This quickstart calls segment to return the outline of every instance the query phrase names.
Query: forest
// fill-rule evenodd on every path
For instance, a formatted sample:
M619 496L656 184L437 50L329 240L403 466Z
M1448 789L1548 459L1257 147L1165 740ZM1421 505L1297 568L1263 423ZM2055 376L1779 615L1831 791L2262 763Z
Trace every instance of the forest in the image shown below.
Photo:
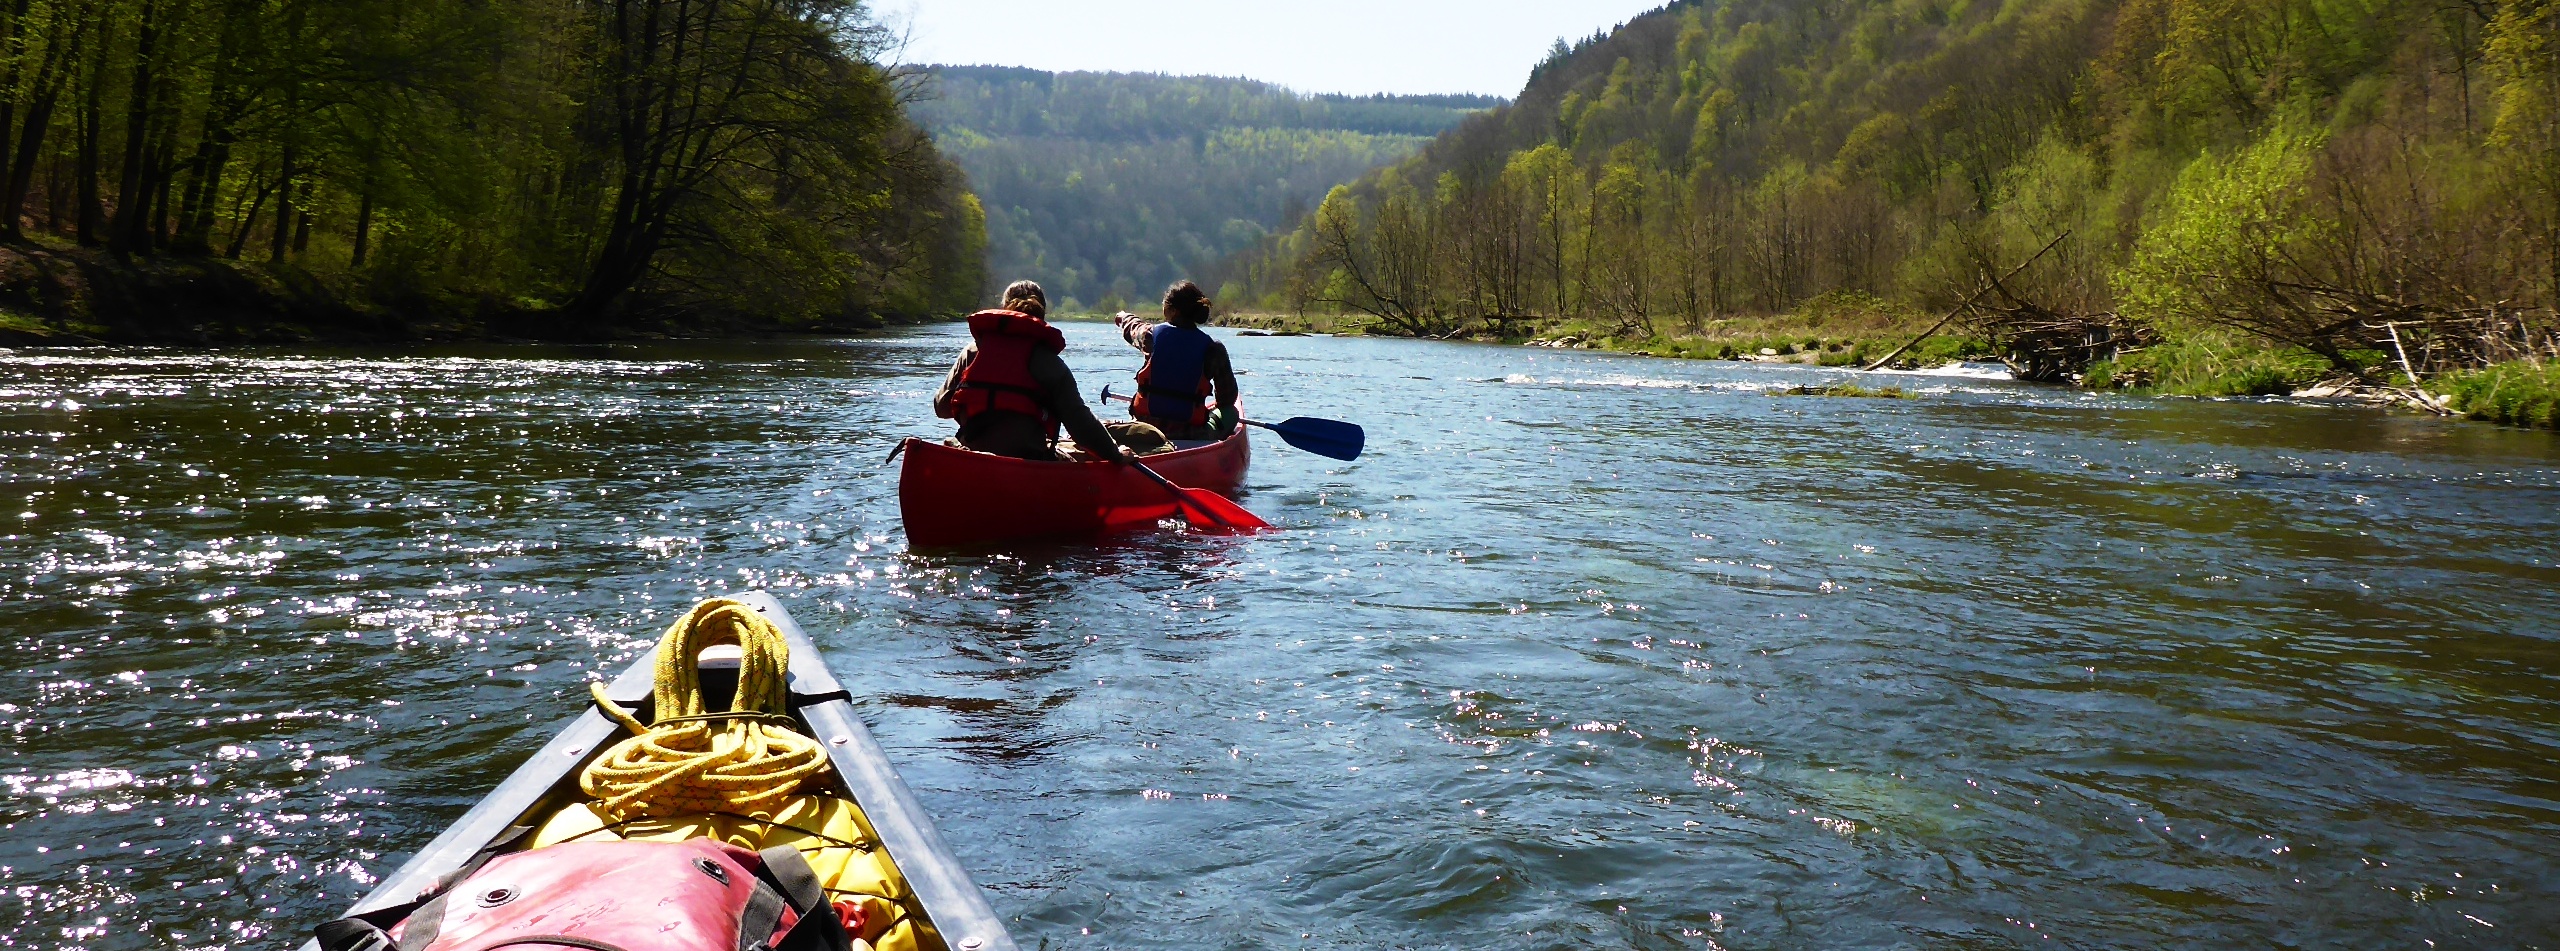
M635 330L859 324L962 310L982 283L983 222L961 176L903 111L915 83L878 64L887 38L855 0L0 0L0 192L6 305L47 325L127 339L261 333L261 322L298 322L293 333L441 331L582 340ZM187 319L240 325L208 332Z
M1475 96L1307 96L1270 84L1238 79L1107 73L1057 73L1010 67L930 67L932 85L914 113L966 173L985 209L991 283L1027 277L1042 281L1068 310L1119 308L1258 243L1289 220L1303 216L1332 186L1409 156L1434 136L1503 101Z
M1557 47L1514 104L1468 120L1410 159L1335 189L1309 214L1220 269L1226 302L1280 311L1350 314L1379 332L1437 335L1492 329L1510 336L1568 322L1624 345L1702 334L1751 315L1881 309L1919 316L1946 312L2045 375L2114 385L2221 386L2271 392L2328 374L2406 379L2555 356L2555 292L2560 290L2560 4L2542 0L1854 0L1678 2L1603 36Z

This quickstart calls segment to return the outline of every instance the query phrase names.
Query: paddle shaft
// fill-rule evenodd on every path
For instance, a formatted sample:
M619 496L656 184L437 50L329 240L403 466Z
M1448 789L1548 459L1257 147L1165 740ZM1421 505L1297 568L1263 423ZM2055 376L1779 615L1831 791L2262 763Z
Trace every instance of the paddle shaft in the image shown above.
M1338 421L1308 418L1294 418L1275 424L1239 417L1239 422L1276 433L1292 447L1343 461L1354 461L1359 458L1366 434L1355 425ZM1101 396L1107 402L1133 403L1133 398L1116 395L1106 385Z

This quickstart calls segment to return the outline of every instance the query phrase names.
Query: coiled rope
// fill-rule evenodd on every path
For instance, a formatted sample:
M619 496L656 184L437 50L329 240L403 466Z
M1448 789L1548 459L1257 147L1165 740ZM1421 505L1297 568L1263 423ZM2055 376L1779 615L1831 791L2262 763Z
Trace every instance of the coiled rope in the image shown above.
M581 788L597 800L593 809L608 822L714 813L767 816L829 764L817 741L792 729L786 679L790 648L777 627L750 606L727 598L703 601L668 630L657 647L654 690L656 723L646 726L607 697L601 684L590 684L595 701L604 713L638 734L619 743L588 766L581 778ZM729 712L706 711L697 657L705 647L735 643L742 651L737 690Z

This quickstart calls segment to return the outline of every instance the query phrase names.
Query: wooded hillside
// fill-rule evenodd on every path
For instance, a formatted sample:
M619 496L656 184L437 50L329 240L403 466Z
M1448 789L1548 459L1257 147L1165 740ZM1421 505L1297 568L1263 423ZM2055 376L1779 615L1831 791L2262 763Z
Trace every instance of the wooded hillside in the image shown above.
M1131 74L1063 73L1000 67L932 67L933 85L915 112L968 175L986 209L991 283L1037 278L1070 310L1150 300L1168 284L1248 247L1315 204L1331 186L1410 155L1431 137L1502 100L1467 96L1303 96L1280 87L1248 80Z
M980 281L981 223L957 175L901 112L899 83L871 60L882 39L854 0L0 0L0 199L5 237L44 262L43 247L102 247L126 267L202 261L200 271L317 282L358 309L475 317L515 334L587 338L639 323L672 328L731 317L789 324L947 313L966 307ZM92 266L91 281L123 278Z
M1945 307L2058 237L2055 251L1992 296L2003 306L2041 314L2120 317L2176 339L2219 334L2302 348L2340 367L2370 367L2377 351L2398 348L2445 369L2549 350L2560 271L2560 4L2545 0L1726 0L1678 3L1559 53L1538 69L1517 102L1445 134L1415 158L1336 190L1293 230L1229 265L1223 298L1279 309L1342 309L1403 333L1440 333L1488 321L1580 319L1629 338L1681 332L1733 315L1789 311L1827 295L1871 295L1907 307Z

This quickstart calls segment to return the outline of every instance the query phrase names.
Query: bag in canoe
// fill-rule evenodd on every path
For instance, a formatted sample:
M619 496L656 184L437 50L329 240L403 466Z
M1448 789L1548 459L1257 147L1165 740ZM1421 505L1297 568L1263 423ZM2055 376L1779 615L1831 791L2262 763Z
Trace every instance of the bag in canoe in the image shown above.
M323 951L571 951L849 951L862 922L842 919L861 915L861 906L831 907L811 867L796 849L786 846L756 852L704 838L677 842L626 841L564 844L476 860L418 902L323 924L316 933Z

